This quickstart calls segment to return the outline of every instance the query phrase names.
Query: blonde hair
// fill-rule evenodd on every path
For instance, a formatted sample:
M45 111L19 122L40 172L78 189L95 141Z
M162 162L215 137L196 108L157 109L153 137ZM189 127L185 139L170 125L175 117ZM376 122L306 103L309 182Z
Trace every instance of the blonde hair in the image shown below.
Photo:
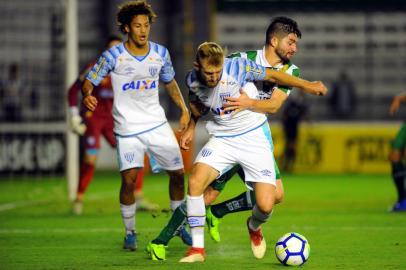
M196 57L196 62L201 65L201 60L205 60L206 59L208 60L208 64L216 66L222 64L224 57L224 52L221 46L214 42L205 42L201 44L200 44L197 50Z

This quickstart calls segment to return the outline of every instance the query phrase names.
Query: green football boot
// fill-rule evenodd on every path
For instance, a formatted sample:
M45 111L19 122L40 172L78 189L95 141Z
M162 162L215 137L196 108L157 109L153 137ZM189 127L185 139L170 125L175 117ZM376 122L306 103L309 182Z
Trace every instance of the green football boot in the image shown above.
M208 207L206 211L206 220L210 236L216 242L220 242L220 236L219 229L220 219L214 216L212 212L211 211L211 207Z
M161 244L155 244L151 242L149 242L146 247L146 252L149 253L151 259L157 261L162 260L166 260L166 254L165 245Z

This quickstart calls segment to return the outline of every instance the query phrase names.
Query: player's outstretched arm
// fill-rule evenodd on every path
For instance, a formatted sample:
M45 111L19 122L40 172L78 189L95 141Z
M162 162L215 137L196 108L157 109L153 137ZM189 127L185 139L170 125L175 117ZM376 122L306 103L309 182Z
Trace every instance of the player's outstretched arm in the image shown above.
M190 119L190 114L185 103L176 80L172 80L171 82L165 84L165 88L171 98L174 102L181 110L181 116L179 122L179 129L178 131L183 133L187 129Z
M92 83L87 79L86 78L82 86L83 103L88 110L93 111L96 109L97 103L97 99L93 96L91 95L94 87Z
M311 82L285 73L286 72L277 71L270 68L266 68L266 74L264 80L268 81L282 85L299 88L303 90L308 93L316 95L323 95L323 96L327 94L327 88L322 82L318 81Z
M401 104L401 103L406 102L406 92L404 93L402 93L394 97L390 106L390 107L389 111L390 115L394 115L398 110Z
M288 97L286 93L278 89L273 92L270 99L260 100L250 98L242 88L240 91L241 96L237 97L230 97L226 98L227 102L223 105L226 111L233 111L233 115L243 110L249 110L260 113L268 113L272 114L277 112L281 107L287 98Z

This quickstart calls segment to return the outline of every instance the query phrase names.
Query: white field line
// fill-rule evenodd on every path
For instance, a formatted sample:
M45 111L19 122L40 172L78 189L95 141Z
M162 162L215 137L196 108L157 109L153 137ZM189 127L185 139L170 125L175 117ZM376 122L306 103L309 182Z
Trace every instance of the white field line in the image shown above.
M122 228L41 228L37 229L27 228L21 228L17 229L0 229L0 235L15 234L42 234L47 233L60 234L83 233L120 233L123 231ZM406 232L406 227L396 227L374 226L361 226L329 227L317 227L305 226L303 227L295 227L295 229L305 230L310 231L327 231L331 230L338 231L357 231L364 230L383 231L389 231ZM226 231L240 232L241 228L227 226ZM157 230L153 228L141 228L140 231L143 232L153 232ZM283 227L288 230L293 229L288 227Z
M14 209L22 207L32 206L44 203L48 203L50 201L42 200L37 200L35 201L21 201L13 202L2 204L0 204L0 212Z
M30 200L26 201L18 201L2 204L0 204L0 212L11 210L23 207L29 207L41 204L48 204L52 202L52 200ZM118 198L118 193L114 192L104 192L100 193L92 194L86 197L85 200L89 201L93 201L112 197L117 196Z

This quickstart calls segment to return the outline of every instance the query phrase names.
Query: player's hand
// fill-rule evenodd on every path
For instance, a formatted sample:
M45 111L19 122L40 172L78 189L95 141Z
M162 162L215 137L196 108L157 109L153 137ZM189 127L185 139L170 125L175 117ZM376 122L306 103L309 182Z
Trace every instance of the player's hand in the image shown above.
M320 81L312 81L314 82L309 82L304 89L307 93L310 93L314 95L324 96L327 94L328 90L326 86Z
M83 98L83 103L88 110L93 111L95 110L98 103L96 98L95 97L91 95L88 95Z
M70 107L69 112L69 128L75 133L79 135L83 135L85 133L86 129L86 125L83 123L82 118L79 114L79 111L77 107Z
M179 125L178 132L183 133L185 132L188 127L190 120L190 116L189 111L184 111L181 116L179 121Z
M243 110L249 109L253 106L253 101L247 94L243 89L240 89L240 96L238 97L227 97L226 100L227 102L223 104L224 110L225 111L233 111L232 114L233 115Z
M86 126L82 121L82 117L78 115L70 117L69 125L70 123L70 129L75 133L79 135L83 135L84 134L86 130Z
M182 134L182 135L180 139L180 146L182 150L189 150L190 148L190 143L192 142L194 135L194 128L190 127Z
M390 106L390 107L389 111L390 115L394 115L398 110L401 104L401 100L397 97L395 97L392 102Z

